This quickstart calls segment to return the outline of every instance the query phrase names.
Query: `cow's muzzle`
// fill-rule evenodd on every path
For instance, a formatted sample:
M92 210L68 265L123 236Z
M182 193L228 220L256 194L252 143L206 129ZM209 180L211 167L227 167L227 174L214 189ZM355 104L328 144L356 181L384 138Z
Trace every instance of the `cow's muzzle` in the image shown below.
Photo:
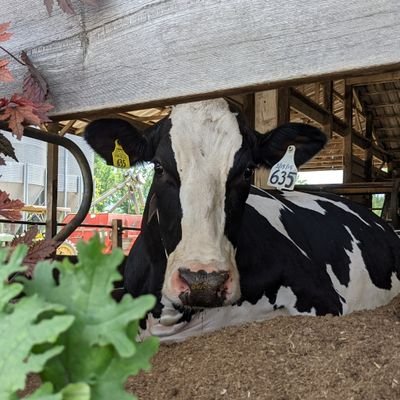
M229 272L225 271L217 271L207 272L204 270L193 271L187 268L179 268L178 271L180 280L186 284L186 289L179 294L179 298L184 306L195 307L218 307L223 305L227 293L226 283L229 277Z

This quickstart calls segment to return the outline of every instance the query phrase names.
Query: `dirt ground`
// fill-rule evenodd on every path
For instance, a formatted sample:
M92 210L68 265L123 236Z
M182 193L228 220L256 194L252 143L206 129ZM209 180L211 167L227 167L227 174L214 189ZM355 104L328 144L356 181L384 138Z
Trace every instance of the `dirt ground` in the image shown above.
M163 346L153 360L153 370L149 373L143 373L128 380L127 389L138 396L140 400L210 400L214 399L311 400L317 399L360 400L400 400L400 296L389 305L373 311L360 312L344 317L281 317L262 323L255 323L245 326L230 328L208 335L191 339L183 343Z

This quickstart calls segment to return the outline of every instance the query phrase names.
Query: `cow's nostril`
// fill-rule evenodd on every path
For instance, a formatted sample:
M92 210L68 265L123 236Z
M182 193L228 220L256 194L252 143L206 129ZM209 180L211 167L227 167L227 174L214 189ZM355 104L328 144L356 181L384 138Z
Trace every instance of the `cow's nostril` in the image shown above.
M187 284L190 290L180 294L179 297L183 303L186 305L202 307L211 307L222 306L226 296L226 291L225 284L229 277L229 272L225 271L215 271L208 273L205 270L193 271L187 268L179 268L179 278Z

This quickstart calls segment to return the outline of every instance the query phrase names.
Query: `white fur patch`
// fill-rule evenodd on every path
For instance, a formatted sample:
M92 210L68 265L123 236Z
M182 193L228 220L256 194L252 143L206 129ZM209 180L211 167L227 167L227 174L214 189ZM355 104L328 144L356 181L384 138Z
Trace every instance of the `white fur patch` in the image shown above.
M235 155L242 145L243 139L236 118L230 111L227 102L222 99L218 99L179 105L173 108L170 117L172 125L170 132L171 140L181 184L180 191L180 201L182 209L182 238L174 251L169 255L163 291L169 298L172 291L170 279L173 272L183 265L194 264L213 264L220 270L230 270L234 281L239 282L233 246L224 234L225 220L225 209L226 183L229 171L233 165ZM240 296L240 289L237 288L236 298Z
M350 279L348 287L341 285L333 271L331 265L327 265L327 272L337 293L341 295L345 300L345 305L342 301L343 307L343 314L347 314L357 310L372 309L387 303L400 292L400 283L394 272L392 276L392 286L390 290L380 289L373 284L365 265L359 243L353 235L348 227L345 228L352 238L352 251L346 249L346 253L350 259Z
M308 258L308 256L305 251L298 246L293 240L288 233L282 222L281 217L281 211L288 208L281 202L277 199L271 195L270 197L266 197L250 194L247 200L247 204L251 206L260 214L266 218L273 227L277 230L291 242L303 255Z
M368 222L361 218L361 216L352 210L345 204L341 202L322 197L308 193L300 192L293 191L293 192L286 191L281 194L291 202L300 207L314 211L324 215L326 214L326 210L319 205L317 201L321 201L330 203L339 208L351 214L356 217L367 226L371 226Z
M183 322L173 325L167 326L162 324L163 315L160 320L149 315L147 322L147 329L140 332L140 340L148 336L153 335L158 336L163 343L176 342L182 341L190 337L200 335L218 330L225 327L238 325L251 322L267 320L279 316L285 316L289 315L288 310L284 308L275 310L273 306L264 295L254 306L248 302L243 302L239 307L238 305L206 309L192 316L191 322ZM180 315L178 311L175 312Z
M164 308L160 319L156 319L150 314L147 321L147 328L139 334L142 341L145 337L152 335L159 337L161 342L166 343L182 341L190 337L200 335L211 332L230 326L234 326L252 322L263 321L271 319L279 316L300 315L316 315L314 307L310 312L300 312L294 307L297 301L297 297L289 287L281 287L278 291L276 305L283 308L277 308L269 302L268 298L264 296L254 305L246 301L239 306L237 305L206 309L192 316L191 322L184 322L168 325L164 325L165 319L164 313L168 314L168 320L171 320L171 308ZM175 311L176 317L172 318L176 321L182 316L176 309Z

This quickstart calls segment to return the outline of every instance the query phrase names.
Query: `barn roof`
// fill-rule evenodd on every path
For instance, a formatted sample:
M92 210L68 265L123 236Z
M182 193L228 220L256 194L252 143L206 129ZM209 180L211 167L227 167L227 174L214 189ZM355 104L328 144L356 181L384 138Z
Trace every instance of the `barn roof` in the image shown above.
M354 146L354 154L357 160L366 161L366 147L364 141L368 114L372 116L373 126L373 143L381 156L372 158L374 165L378 170L387 167L387 161L400 161L400 77L395 73L385 74L384 82L375 81L371 78L354 78L349 82L354 82L353 89L353 127L356 139ZM306 170L330 170L343 168L343 135L344 127L345 79L333 80L333 112L338 121L325 149L302 168ZM103 113L79 119L60 121L63 130L80 135L89 121L100 116L109 116L122 118L130 121L140 129L155 123L169 114L171 106L149 108L118 113ZM324 105L323 82L316 82L291 87L292 100L290 116L291 121L310 123L322 128L323 114L305 112L303 108L297 106L299 98L308 100L310 106L323 111ZM244 96L236 95L229 98L237 104L244 105Z

